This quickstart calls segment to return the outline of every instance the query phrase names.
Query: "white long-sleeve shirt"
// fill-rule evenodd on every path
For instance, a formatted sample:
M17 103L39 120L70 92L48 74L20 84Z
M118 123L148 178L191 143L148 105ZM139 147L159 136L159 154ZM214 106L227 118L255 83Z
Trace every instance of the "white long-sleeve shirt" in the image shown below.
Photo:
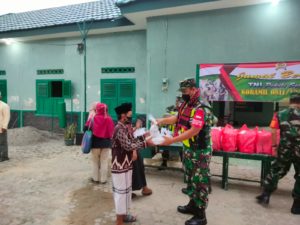
M2 130L3 128L6 129L8 128L8 126L10 119L10 108L5 102L1 101L0 102L0 133L2 133Z

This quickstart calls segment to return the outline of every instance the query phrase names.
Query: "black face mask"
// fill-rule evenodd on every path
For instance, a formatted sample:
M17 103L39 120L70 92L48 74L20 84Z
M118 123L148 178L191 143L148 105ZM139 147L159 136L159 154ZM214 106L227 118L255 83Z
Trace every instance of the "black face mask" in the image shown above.
M126 123L128 124L132 123L132 117L127 117L127 119Z
M184 94L183 93L182 98L185 102L188 102L190 99L190 95L186 94Z

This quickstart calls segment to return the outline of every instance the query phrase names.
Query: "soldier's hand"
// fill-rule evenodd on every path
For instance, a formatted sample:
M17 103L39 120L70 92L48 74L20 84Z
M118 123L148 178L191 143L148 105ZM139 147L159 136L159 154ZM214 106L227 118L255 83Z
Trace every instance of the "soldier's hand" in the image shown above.
M2 128L2 133L5 133L7 130L8 129Z
M158 126L163 124L163 118L158 118L160 119L156 119L156 122Z

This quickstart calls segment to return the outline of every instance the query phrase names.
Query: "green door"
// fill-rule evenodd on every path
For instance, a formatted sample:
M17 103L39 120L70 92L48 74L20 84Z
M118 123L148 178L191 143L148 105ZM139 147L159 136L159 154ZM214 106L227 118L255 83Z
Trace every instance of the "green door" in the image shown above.
M0 90L2 98L2 102L3 101L7 103L7 81L5 80L0 80Z
M114 110L115 107L123 103L127 102L131 102L133 106L133 117L135 117L135 111L136 107L135 98L136 88L135 79L102 79L100 84L101 90L101 102L105 103L108 107L108 111L114 120L117 120L117 116Z

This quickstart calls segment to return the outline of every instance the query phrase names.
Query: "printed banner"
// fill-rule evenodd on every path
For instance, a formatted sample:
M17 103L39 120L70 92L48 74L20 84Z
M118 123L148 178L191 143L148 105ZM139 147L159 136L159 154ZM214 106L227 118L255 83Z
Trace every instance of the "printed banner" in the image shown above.
M288 101L290 93L295 92L300 92L300 62L280 62L278 63L257 63L253 64L249 63L243 64L200 64L199 73L199 86L201 90L201 97L206 99L209 101L245 101L268 102Z

